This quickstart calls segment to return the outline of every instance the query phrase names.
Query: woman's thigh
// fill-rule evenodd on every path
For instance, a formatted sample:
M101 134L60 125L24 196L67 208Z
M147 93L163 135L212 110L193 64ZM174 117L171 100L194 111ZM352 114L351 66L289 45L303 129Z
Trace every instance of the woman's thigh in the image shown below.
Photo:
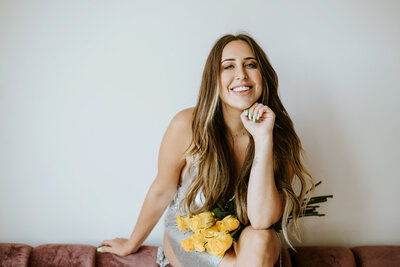
M164 235L164 239L163 246L165 256L173 267L181 267L181 266L177 258L176 257L174 252L171 246L167 235L165 231Z
M218 266L219 267L232 267L235 265L236 261L236 254L235 249L236 243L234 243L231 247L225 254Z

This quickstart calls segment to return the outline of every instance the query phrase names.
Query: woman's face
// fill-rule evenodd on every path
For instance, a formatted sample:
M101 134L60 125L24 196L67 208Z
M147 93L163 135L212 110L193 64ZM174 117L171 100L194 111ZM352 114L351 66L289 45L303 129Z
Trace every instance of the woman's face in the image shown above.
M224 47L221 60L220 85L219 95L225 109L236 109L241 111L248 108L258 100L262 93L262 77L254 54L247 42L240 40L236 40L230 42Z

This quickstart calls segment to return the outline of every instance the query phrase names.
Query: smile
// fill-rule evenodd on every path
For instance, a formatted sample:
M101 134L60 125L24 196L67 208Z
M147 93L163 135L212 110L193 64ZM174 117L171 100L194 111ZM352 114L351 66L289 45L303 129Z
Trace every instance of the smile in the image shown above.
M234 94L240 96L244 96L250 94L251 90L252 92L253 86L249 85L243 85L241 86L235 87L230 89Z
M233 89L234 92L245 91L247 91L251 89L251 87L247 86L240 86L242 87L237 87Z

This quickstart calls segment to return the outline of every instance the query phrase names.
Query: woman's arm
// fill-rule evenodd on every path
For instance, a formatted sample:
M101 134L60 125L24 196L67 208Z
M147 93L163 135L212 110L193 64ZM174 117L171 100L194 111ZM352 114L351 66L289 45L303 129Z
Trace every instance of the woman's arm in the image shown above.
M155 226L171 201L177 189L181 171L185 164L185 157L184 153L190 142L191 138L191 121L191 117L190 110L188 109L177 114L172 120L163 138L160 148L158 162L158 173L147 194L143 204L137 221L133 231L129 239L116 238L116 239L103 241L99 246L102 248L102 252L109 252L124 256L136 252Z
M247 197L247 214L252 227L256 229L267 229L280 219L283 212L284 204L284 197L279 193L275 184L274 176L273 153L273 130L275 123L275 114L268 106L255 102L249 109L242 112L241 117L244 126L251 134L253 138L255 147L255 153L249 179ZM255 119L256 115L258 120Z
M266 229L279 220L283 211L283 200L276 187L274 179L273 156L273 140L271 135L259 140L255 140L255 154L250 174L249 182L248 186L247 203L248 217L253 228L258 229Z

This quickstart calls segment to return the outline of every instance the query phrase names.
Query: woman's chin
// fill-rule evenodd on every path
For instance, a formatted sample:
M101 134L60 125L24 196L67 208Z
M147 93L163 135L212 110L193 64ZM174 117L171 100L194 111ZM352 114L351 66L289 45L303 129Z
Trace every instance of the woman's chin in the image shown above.
M242 112L246 109L250 108L254 103L244 102L240 103L234 103L226 104L225 107L227 110L234 111Z
M252 106L250 105L237 105L239 106L235 106L234 109L235 110L240 111L238 112L243 112L244 110L249 108L250 107Z
M237 105L237 109L238 109L242 111L251 107L255 102L251 103L249 103L245 102L247 103L242 103L239 105Z

